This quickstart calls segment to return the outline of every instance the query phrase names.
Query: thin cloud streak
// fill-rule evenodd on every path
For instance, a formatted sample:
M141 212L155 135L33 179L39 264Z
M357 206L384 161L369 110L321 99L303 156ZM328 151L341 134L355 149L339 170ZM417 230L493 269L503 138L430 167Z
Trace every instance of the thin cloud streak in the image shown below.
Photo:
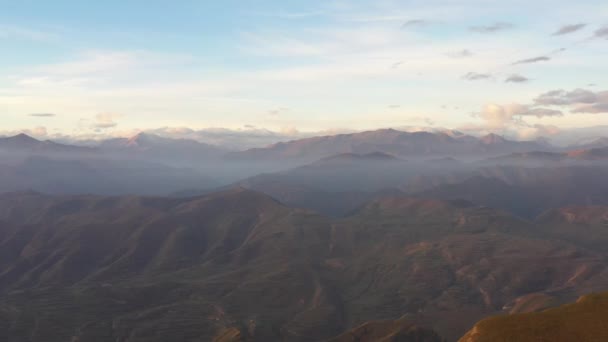
M49 118L54 117L57 115L53 113L32 113L28 115L31 117L44 118Z
M546 62L551 60L551 58L547 56L538 56L540 57L536 57L527 59L520 60L513 63L512 64L512 65L529 64L541 62Z
M482 73L469 72L462 77L464 80L473 81L491 79L493 75Z
M516 74L514 74L505 79L506 84L507 83L525 83L530 81L530 79L524 76Z
M583 29L587 26L587 24L581 23L579 24L575 24L567 25L560 27L554 34L553 32L553 36L559 36L566 35L579 31Z
M478 33L482 33L486 34L491 33L496 33L502 31L508 30L514 28L514 25L510 23L503 22L499 22L494 24L485 26L473 26L469 28L470 31Z

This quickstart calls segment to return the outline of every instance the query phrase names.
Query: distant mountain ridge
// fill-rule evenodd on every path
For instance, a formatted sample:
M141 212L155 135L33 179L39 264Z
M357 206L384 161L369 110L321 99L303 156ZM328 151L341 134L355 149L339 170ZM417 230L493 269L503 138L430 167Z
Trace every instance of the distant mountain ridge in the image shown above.
M97 149L88 147L69 145L57 143L49 140L42 141L34 138L26 134L19 134L14 136L0 138L0 151L10 152L31 153L92 153L97 152Z
M374 162L396 161L400 159L388 153L378 152L374 152L365 154L349 153L343 153L327 157L321 159L318 163L337 162L367 161Z
M478 138L472 136L455 134L422 132L405 132L392 129L383 129L374 131L309 138L274 144L266 148L259 148L231 154L231 158L250 159L290 158L317 159L344 153L364 154L379 152L400 156L452 156L465 155L474 156L493 155L534 150L553 149L546 144L534 141L511 141L497 135L493 134Z
M103 141L99 144L99 148L106 153L115 153L124 154L139 158L148 158L154 160L160 159L171 160L194 160L206 158L217 158L227 152L227 150L211 145L188 139L179 139L165 138L157 135L145 133L140 133L129 138L116 138Z

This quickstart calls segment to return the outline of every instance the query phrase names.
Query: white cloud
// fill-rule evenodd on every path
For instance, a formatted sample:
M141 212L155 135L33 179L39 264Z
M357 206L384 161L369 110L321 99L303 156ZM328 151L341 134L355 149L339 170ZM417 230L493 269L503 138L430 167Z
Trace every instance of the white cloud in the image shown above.
M123 117L123 115L122 114L112 113L100 113L95 116L95 120L93 126L96 130L97 129L103 130L116 127L118 124L117 120Z
M490 104L484 106L481 112L474 114L484 121L489 128L504 128L515 124L520 126L523 122L523 117L536 117L538 118L554 116L560 116L564 115L561 111L544 108L539 108L515 103L506 105Z

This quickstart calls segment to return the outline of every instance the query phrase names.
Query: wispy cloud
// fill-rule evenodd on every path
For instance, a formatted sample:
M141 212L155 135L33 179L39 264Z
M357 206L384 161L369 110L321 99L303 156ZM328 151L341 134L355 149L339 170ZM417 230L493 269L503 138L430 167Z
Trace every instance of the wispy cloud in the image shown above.
M502 129L514 124L522 124L523 117L538 117L536 118L562 116L564 112L557 110L514 103L505 105L493 104L485 105L480 112L474 114L474 116L478 117L484 121L488 127L495 129Z
M253 11L248 13L251 15L265 17L273 18L288 19L305 19L313 17L322 16L328 13L325 11L309 11L295 12L297 11L289 12L285 11L269 12L265 12Z
M529 81L529 78L526 77L518 74L513 74L506 78L505 81L507 83L525 83Z
M492 77L492 75L491 74L481 73L469 72L462 77L464 80L473 81L491 79Z
M471 32L484 33L496 33L502 31L508 30L513 28L514 26L513 24L505 22L498 22L491 25L483 26L473 26L469 28Z
M403 61L399 61L394 63L390 66L390 69L394 69L393 70L397 69L403 65L404 63Z
M467 49L463 49L455 52L450 52L446 55L452 58L466 58L471 57L474 55L471 51Z
M116 127L118 124L117 119L118 119L124 116L122 114L112 113L100 113L95 116L95 120L93 124L93 128L100 130L103 130Z
M599 29L594 32L594 36L595 38L608 39L608 26L605 26Z
M598 96L595 92L583 89L576 89L572 91L568 91L559 89L547 92L539 96L535 99L535 103L539 105L566 106L583 103L586 104L592 104L598 102Z
M408 29L408 28L424 26L428 24L429 22L425 20L419 19L412 19L414 20L409 20L402 24L401 28L404 29Z
M54 117L57 115L53 113L33 113L29 114L30 117L47 118Z
M583 23L578 23L580 24L573 24L567 25L560 27L557 31L553 33L554 36L558 36L570 34L578 31L583 29L588 25Z
M513 63L512 64L512 65L529 64L541 62L551 61L551 57L545 56L537 56L539 57L530 58L517 61Z
M608 91L600 91L596 92L584 89L577 89L569 91L559 89L542 94L534 100L536 104L569 108L572 113L584 113L593 114L608 113Z
M268 111L267 113L270 118L274 118L274 119L278 118L287 113L290 111L289 108L281 107L277 108L275 108Z

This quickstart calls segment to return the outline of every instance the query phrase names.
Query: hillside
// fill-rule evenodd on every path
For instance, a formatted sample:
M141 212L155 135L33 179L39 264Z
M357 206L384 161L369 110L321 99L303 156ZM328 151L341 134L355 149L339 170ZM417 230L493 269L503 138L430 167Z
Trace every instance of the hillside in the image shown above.
M474 170L460 171L437 175L428 175L411 179L401 190L414 196L425 198L437 198L446 200L463 199L478 204L507 210L517 215L532 219L549 209L558 207L604 205L608 205L608 182L604 176L608 170L605 165L574 165L526 167L519 165L499 165L479 168Z
M456 340L481 318L507 311L547 307L608 286L605 249L592 250L539 233L538 223L521 220L502 211L478 206L468 202L388 197L372 201L347 217L334 220L305 210L290 208L265 195L240 188L200 197L180 198L72 196L52 197L31 192L0 195L0 317L0 336L9 336L8 341L59 342L70 340L91 342L113 340L123 342L182 340L317 341L331 338L369 322L394 320L405 316L410 324L431 329L449 340ZM379 334L401 331L400 324L377 330Z
M459 341L462 342L503 342L518 341L522 342L535 341L569 342L574 341L599 342L608 340L608 330L606 326L606 317L608 317L608 293L590 295L580 298L577 302L541 312L494 317L486 319L480 322Z
M419 327L407 321L407 319L401 319L392 321L376 321L368 322L349 331L326 342L375 342L379 341L386 342L443 342L444 340L433 331Z

